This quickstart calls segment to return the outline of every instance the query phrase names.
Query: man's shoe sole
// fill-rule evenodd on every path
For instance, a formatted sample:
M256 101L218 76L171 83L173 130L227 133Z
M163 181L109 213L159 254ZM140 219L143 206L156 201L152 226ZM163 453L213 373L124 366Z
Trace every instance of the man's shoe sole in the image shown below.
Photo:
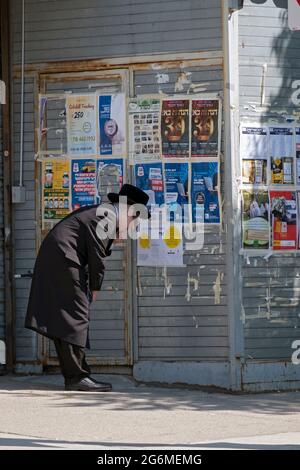
M65 389L67 391L76 391L95 392L107 392L112 390L112 387L97 387L93 388L81 386L66 386Z

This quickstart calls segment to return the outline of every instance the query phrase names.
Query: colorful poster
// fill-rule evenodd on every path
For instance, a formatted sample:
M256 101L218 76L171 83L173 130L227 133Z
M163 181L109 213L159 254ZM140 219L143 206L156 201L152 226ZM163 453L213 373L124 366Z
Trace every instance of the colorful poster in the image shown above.
M219 124L219 100L200 100L192 100L192 130L191 153L192 157L219 157L219 131L220 133Z
M218 185L219 162L198 162L196 163L192 163L191 186L192 217L193 222L199 222L219 224L220 222L220 207Z
M242 162L242 182L245 184L251 184L260 185L258 184L267 185L267 159L244 159Z
M243 190L242 194L243 196L243 221L242 225L243 231L243 247L246 249L268 249L270 245L269 199L268 191L258 190L259 191L247 190Z
M95 204L96 180L96 164L95 160L91 159L77 159L71 161L72 175L72 211L84 206L91 205Z
M296 184L299 185L300 185L300 129L298 126L295 130L295 134L296 152Z
M161 206L164 202L164 189L163 172L162 163L158 162L156 163L139 163L135 165L135 183L137 187L141 189L148 194L149 198L148 206L157 205Z
M272 250L292 250L297 248L297 208L296 193L293 191L270 191L270 192L272 223Z
M162 153L163 157L189 157L190 153L190 100L186 99L175 99L169 100L162 100L161 113L161 127Z
M248 124L242 124L240 132L240 153L242 158L250 159L251 158L268 158L268 131L267 127L263 126L255 125L250 123Z
M159 126L160 104L160 99L156 98L146 97L144 98L131 99L128 106L129 118L129 136L130 134L129 145L130 163L132 164L142 162L148 162L160 160L160 131Z
M47 160L42 163L43 179L43 219L48 221L52 219L56 221L65 217L70 211L69 202L70 184L70 166L69 161L64 160Z
M125 181L124 172L124 163L123 159L98 159L96 169L96 194L98 201L103 199L104 200L106 199L106 195L110 192L116 192L118 193L122 185Z
M99 119L100 141L100 155L113 156L125 156L127 152L126 135L126 95L123 93L116 93L118 94L104 95L99 95Z
M272 184L294 184L294 179L293 158L291 157L271 157L271 178Z
M72 156L89 155L97 154L96 123L96 94L87 94L85 95L68 95L66 99L67 129L68 155Z
M160 230L157 236L151 236L151 230L148 224L146 224L141 221L139 229L139 237L137 241L137 266L174 267L180 267L184 266L183 261L183 249L182 224L173 224L167 225Z
M269 148L271 157L275 158L276 157L294 157L294 131L292 127L269 127L270 139L270 143Z
M165 183L166 187L165 196L165 201L168 206L169 211L171 220L173 220L174 214L178 212L182 213L182 210L184 210L184 217L179 219L188 223L189 215L188 205L189 201L189 189L188 185L189 181L189 167L188 163L177 163L165 163Z

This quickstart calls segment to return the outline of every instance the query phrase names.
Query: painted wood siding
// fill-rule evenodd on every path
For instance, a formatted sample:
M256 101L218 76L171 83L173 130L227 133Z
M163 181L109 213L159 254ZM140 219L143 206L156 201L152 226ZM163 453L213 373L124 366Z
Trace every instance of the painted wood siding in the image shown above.
M210 227L206 232L203 250L197 251L186 251L184 257L186 267L176 268L162 268L140 267L137 272L138 312L138 360L225 360L228 356L228 324L226 270L226 237L224 233L220 233L219 227ZM162 92L170 95L174 94L176 82L181 71L177 69L162 69L159 73L168 76L168 82L160 86L157 82L157 71L135 72L135 94L142 94ZM194 67L187 67L184 71L190 79L192 85L203 84L207 93L217 93L223 90L222 68L217 66L208 68ZM219 278L221 283L220 298L216 295L215 287ZM181 93L186 93L190 85L186 84Z
M221 50L221 44L221 0L167 0L161 1L133 0L58 0L26 0L26 61L30 62L66 59L79 59L136 56L145 54L171 52L189 52L201 50ZM14 62L19 63L21 59L21 0L13 0L12 18L14 37Z
M250 117L264 123L270 117L286 122L285 118L295 113L299 114L299 107L292 102L293 82L300 78L300 33L289 31L287 21L287 0L258 2L246 0L239 15L240 71L240 106L241 120ZM250 258L250 264L243 262L243 308L241 312L245 328L245 350L246 358L261 359L290 359L292 352L291 345L294 339L300 339L300 255L285 255L272 256L268 261L261 258ZM265 86L262 90L262 77L264 68L266 71ZM261 108L262 91L265 93L265 100Z

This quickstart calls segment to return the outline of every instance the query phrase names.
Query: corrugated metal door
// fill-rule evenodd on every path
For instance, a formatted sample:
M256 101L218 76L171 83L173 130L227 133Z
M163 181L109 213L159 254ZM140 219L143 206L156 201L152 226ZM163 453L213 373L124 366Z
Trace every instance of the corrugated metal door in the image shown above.
M129 313L130 309L130 287L128 281L131 277L129 273L130 265L128 261L130 257L129 248L125 243L124 246L116 247L113 251L111 257L105 260L106 268L105 278L97 300L92 306L91 312L90 333L91 349L87 351L88 358L91 365L130 365L132 360L131 347L131 333ZM103 92L113 92L126 91L127 83L126 71L112 71L108 73L83 73L78 75L62 74L50 75L42 77L42 84L43 92L49 97L47 111L47 126L50 130L47 142L51 145L51 149L64 149L66 142L64 107L64 99L60 99L66 92L83 93L98 91ZM44 363L48 365L54 364L56 356L52 341L43 340ZM40 208L41 194L38 189L37 204L40 219Z

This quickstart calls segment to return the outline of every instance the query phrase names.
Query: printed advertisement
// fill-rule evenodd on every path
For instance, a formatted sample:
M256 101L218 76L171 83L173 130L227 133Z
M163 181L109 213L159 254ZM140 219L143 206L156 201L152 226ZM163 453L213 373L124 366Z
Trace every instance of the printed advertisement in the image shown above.
M242 182L246 184L267 185L267 159L244 159L242 162Z
M300 185L300 129L298 126L295 130L296 149L296 184L299 185Z
M240 143L240 149L241 157L246 159L255 158L268 158L268 131L267 127L256 126L252 124L241 124Z
M137 241L137 266L174 267L180 267L184 266L183 261L183 249L182 224L173 224L167 225L160 230L159 237L151 237L151 231L148 225L141 221L139 231L139 237Z
M268 191L259 190L259 191L243 190L242 194L243 196L243 247L247 249L268 249L270 245L270 233L269 210L269 198Z
M124 159L98 159L96 169L97 174L96 177L96 190L97 202L102 200L106 200L106 195L111 192L115 192L118 193L122 185L125 181L124 174Z
M159 127L160 105L160 99L147 97L140 99L131 99L128 106L129 118L129 136L130 134L129 145L130 163L132 164L142 162L148 162L160 160L160 131Z
M297 208L296 193L292 191L270 191L270 192L272 223L272 250L292 250L297 248Z
M282 158L283 157L294 157L294 132L293 128L289 127L269 127L270 137L270 143L269 148L271 157L275 158L278 157Z
M141 189L148 194L149 198L148 206L157 205L161 206L164 202L164 189L163 172L162 163L158 162L156 163L140 163L135 165L135 183L137 187Z
M43 220L58 220L63 218L70 213L69 203L70 183L70 166L69 161L48 160L43 162L42 166L43 176Z
M192 218L193 222L200 222L218 224L220 223L220 208L218 186L218 178L219 162L199 162L197 163L192 163L191 188Z
M165 175L166 193L165 195L166 199L165 201L168 206L169 212L172 220L173 220L174 214L178 212L178 213L182 214L182 210L184 210L184 215L183 220L180 215L180 221L188 222L189 218L188 208L189 198L189 167L188 163L177 163L165 163ZM176 218L179 219L179 216Z
M97 154L96 111L96 94L90 94L88 95L68 95L66 99L67 129L68 155L72 156L89 155Z
M126 97L124 93L117 93L119 94L107 95L99 95L99 119L100 141L100 155L115 156L125 156L127 152L126 143Z
M186 99L174 99L170 100L162 100L161 113L161 127L162 153L163 157L189 157L190 153L190 100Z
M191 154L192 157L219 157L219 100L192 100L192 131Z
M293 158L292 157L271 157L271 178L272 184L294 184Z
M83 206L92 205L95 203L96 181L96 164L95 160L84 159L71 160L72 176L72 210L76 210Z

